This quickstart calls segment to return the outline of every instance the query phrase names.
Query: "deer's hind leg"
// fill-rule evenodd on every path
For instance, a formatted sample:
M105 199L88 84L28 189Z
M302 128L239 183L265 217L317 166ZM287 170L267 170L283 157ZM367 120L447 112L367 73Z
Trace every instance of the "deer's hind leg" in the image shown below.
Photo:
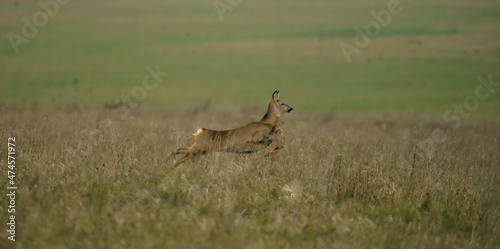
M175 168L183 163L188 160L200 154L202 155L207 153L209 150L203 146L200 146L197 142L198 138L206 131L204 128L199 128L196 133L193 134L194 137L192 142L190 146L185 148L182 147L177 149L177 150L170 155L167 159L167 161L171 159L173 157L179 154L183 154L185 155L180 158L179 158L169 170L169 172L175 169Z
M196 153L193 153L193 149L190 147L186 148L180 147L182 148L179 148L170 155L166 160L168 161L173 157L180 154L184 154L185 155L180 158L179 158L169 170L168 172L170 172L183 163L188 160L196 156Z
M170 156L166 159L167 162L173 157L179 154L188 154L190 150L188 149L190 148L178 148L176 151L172 152Z
M284 130L280 128L273 132L273 137L274 139L272 145L271 143L271 148L269 152L266 155L266 157L273 156L276 152L278 150L283 148L285 143L284 132Z
M174 164L169 170L169 172L173 171L175 168L183 163L188 160L195 157L197 155L193 153L186 153L186 154L177 160Z

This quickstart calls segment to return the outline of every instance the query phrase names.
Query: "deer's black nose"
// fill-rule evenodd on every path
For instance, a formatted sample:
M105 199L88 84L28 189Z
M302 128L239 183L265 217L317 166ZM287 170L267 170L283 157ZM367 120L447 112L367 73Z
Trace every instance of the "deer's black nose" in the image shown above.
M291 113L293 110L293 108L290 108L288 112Z

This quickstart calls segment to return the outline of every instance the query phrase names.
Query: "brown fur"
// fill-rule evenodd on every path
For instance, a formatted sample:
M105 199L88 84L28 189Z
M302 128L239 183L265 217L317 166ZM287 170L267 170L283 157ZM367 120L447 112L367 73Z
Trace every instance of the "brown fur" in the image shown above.
M278 120L282 113L291 112L292 108L279 99L279 91L275 91L272 96L272 99L268 107L268 111L260 121L250 123L242 127L231 130L222 130L222 131L199 128L195 134L192 142L190 146L186 148L179 148L169 156L167 160L178 154L184 154L184 156L177 160L170 170L171 171L184 162L198 155L202 155L211 152L229 152L247 154L261 150L272 144L270 151L265 156L272 156L278 150L284 147L284 130L277 128Z

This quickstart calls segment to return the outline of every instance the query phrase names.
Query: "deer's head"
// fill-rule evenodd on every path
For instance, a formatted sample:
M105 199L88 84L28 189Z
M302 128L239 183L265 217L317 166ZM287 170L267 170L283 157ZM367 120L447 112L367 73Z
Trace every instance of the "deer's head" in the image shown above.
M275 115L280 116L282 113L291 112L293 111L293 108L283 102L284 101L279 100L279 91L275 91L272 96L272 99L269 108ZM272 107L272 111L271 109Z

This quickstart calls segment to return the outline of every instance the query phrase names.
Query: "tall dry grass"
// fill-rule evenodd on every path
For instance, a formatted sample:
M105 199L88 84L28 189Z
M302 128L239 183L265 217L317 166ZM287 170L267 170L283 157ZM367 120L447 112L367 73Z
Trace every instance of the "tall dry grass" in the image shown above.
M112 111L103 109L84 109L72 107L35 108L16 106L1 109L1 164L6 165L7 137L15 136L17 152L17 242L6 241L6 229L0 229L0 248L393 248L500 248L500 184L500 120L467 119L457 130L437 119L406 115L382 115L302 114L298 112L285 116L286 147L272 159L264 158L265 151L248 156L222 153L200 157L181 166L171 174L164 173L173 162L164 162L164 158L176 148L190 143L192 132L199 127L222 129L235 127L260 118L261 113L249 109L202 113L146 110L136 111L127 121L114 116ZM0 216L4 222L7 214L5 198L0 199ZM7 167L1 167L0 186L7 186Z

